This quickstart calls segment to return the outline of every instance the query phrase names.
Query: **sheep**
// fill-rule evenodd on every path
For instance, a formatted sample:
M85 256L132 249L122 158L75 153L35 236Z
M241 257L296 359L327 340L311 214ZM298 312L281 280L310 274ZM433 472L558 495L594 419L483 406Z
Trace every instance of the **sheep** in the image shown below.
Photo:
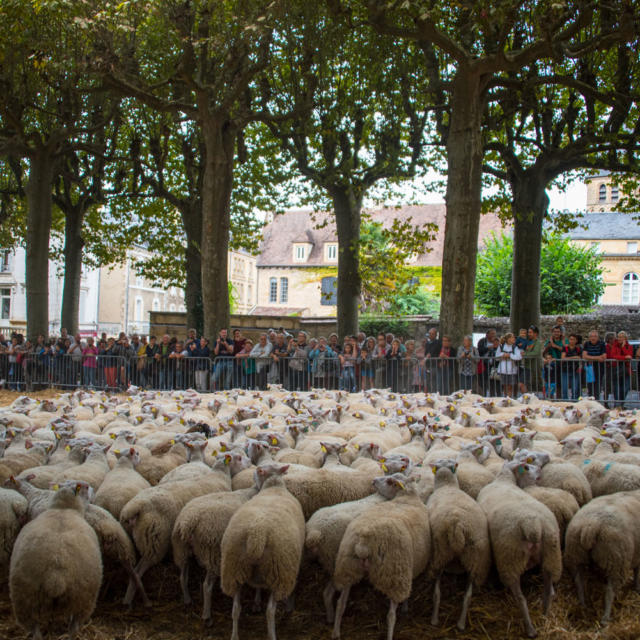
M172 534L172 545L174 561L179 570L184 604L191 604L191 598L188 587L188 567L192 555L206 571L203 587L203 607L202 618L207 625L211 625L211 602L214 580L221 575L221 544L224 533L232 516L240 507L257 494L259 488L255 484L252 488L228 492L220 492L204 495L189 501L181 511L175 523Z
M314 556L329 575L333 576L336 559L341 541L348 524L355 518L371 506L387 498L379 492L358 500L340 503L317 510L309 519L306 525L305 547ZM335 587L331 578L323 590L323 598L327 618L327 622L331 624L334 620L333 597L335 593ZM393 475L397 480L400 473L404 472L406 465L397 463L394 459L381 463L386 475Z
M42 640L42 633L53 619L62 617L68 622L70 639L74 640L79 626L88 620L94 611L102 578L102 561L98 539L94 531L84 518L84 509L88 498L89 488L87 483L64 482L57 492L50 508L24 527L18 535L11 558L9 583L11 599L15 616L19 624L33 635L34 640Z
M461 490L475 500L481 489L495 479L495 475L487 468L480 464L477 457L483 455L483 444L471 443L468 445L463 445L463 447L455 459L458 465L456 472L456 483Z
M539 486L562 489L572 494L580 506L582 506L591 500L593 496L592 490L589 482L581 470L569 462L557 462L553 461L543 465L540 472Z
M514 475L526 473L538 474L538 468L527 464L512 462L506 463L494 481L481 490L477 500L487 516L493 554L501 580L511 591L516 599L529 637L536 637L537 633L530 619L526 600L520 588L520 576L529 568L541 563L544 580L543 611L548 611L553 593L553 583L560 579L562 568L558 523L549 509L517 487Z
M389 598L390 605L387 617L387 639L392 640L395 625L397 605L408 599L411 592L412 580L425 570L431 554L431 537L428 511L415 491L413 484L397 479L389 484L390 476L373 480L377 487L384 486L396 492L396 496L383 504L374 505L352 521L348 526L340 544L334 572L334 584L341 592L337 605L332 637L339 638L341 623L351 587L366 576L374 587Z
M238 622L241 608L240 599L241 586L248 584L258 589L264 588L270 591L266 614L269 640L276 640L275 615L277 602L290 596L295 586L301 563L305 536L305 522L303 512L299 502L285 487L283 477L289 469L287 465L268 465L255 469L256 483L260 488L259 494L239 508L232 517L222 538L221 551L221 588L224 593L233 598L232 618L233 622L232 640L238 640Z
M110 445L103 446L98 444L94 444L87 447L87 451L88 455L83 463L68 469L62 473L61 480L71 479L80 482L86 482L96 491L109 471L111 470L105 453L109 449Z
M616 593L624 583L631 569L634 571L634 589L640 592L640 493L633 491L594 498L591 502L580 509L567 527L564 559L565 565L575 581L578 599L582 607L585 607L583 570L592 562L605 574L607 581L605 589L604 610L600 623L604 625L610 621L612 604Z
M186 462L187 456L187 451L185 445L174 440L173 443L167 443L169 447L167 451L161 454L162 449L154 451L152 450L153 455L142 459L136 470L153 486L157 485L162 478L164 476L173 469ZM139 444L144 444L143 440L139 439Z
M621 491L630 491L640 489L640 470L637 466L603 460L598 460L594 458L590 458L583 461L582 471L589 483L594 497L615 493Z
M439 460L431 465L435 475L434 490L427 503L427 507L431 527L432 555L429 571L435 578L431 624L437 627L440 601L440 579L449 564L457 560L469 575L461 612L457 625L458 630L465 630L467 613L474 583L479 588L486 580L491 564L491 550L487 518L481 507L468 495L459 488L456 472L459 464L452 460Z
M207 446L207 440L192 440L183 442L187 450L187 462L170 471L162 477L158 484L161 485L169 482L173 482L183 480L194 480L210 473L211 469L204 461L204 451Z
M132 537L141 557L135 569L140 580L147 570L162 560L170 547L172 529L180 511L189 500L199 496L218 491L229 491L231 487L231 474L239 467L244 467L244 458L237 454L217 460L212 473L197 479L170 482L143 490L128 502L123 508L120 515L120 521ZM124 604L131 606L135 593L135 585L131 580L125 597Z
M13 490L24 497L27 502L27 507L25 515L25 521L30 521L34 519L44 511L50 508L51 502L54 495L54 491L47 489L41 489L32 485L31 482L32 477L28 475L23 478L16 478L12 476L4 483L6 488Z
M11 552L16 538L22 526L26 520L28 505L26 498L11 490L0 487L0 576L4 577L8 569Z
M113 469L107 473L96 493L93 500L94 504L105 509L118 519L121 511L125 504L141 491L150 487L149 482L135 470L140 458L137 450L131 446L124 450L116 449L112 451L117 458L117 462Z
M95 532L97 536L103 556L103 560L108 559L123 567L129 578L133 581L143 600L144 605L148 607L151 603L138 576L135 572L136 557L133 543L119 522L106 510L94 504L87 504L85 511L85 519Z

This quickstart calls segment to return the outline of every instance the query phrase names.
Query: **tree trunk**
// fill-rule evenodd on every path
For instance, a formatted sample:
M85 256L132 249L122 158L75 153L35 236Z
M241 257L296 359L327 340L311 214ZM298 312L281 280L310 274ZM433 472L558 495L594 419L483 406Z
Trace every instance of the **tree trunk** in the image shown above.
M235 131L225 122L209 116L203 118L202 129L205 147L205 159L202 192L202 236L201 240L202 280L202 294L204 325L204 335L213 339L220 329L228 327L230 314L227 269L230 222L230 201L233 183L233 168Z
M69 208L65 213L64 277L61 316L61 327L65 327L70 335L74 336L78 332L79 320L79 309L82 263L82 256L84 245L82 234L82 226L84 215L84 205L80 203Z
M203 331L202 282L202 263L199 245L202 232L202 211L201 200L181 209L182 219L185 231L187 245L185 253L185 270L186 274L185 291L186 321L187 329L195 328L198 335L202 335Z
M27 203L26 258L26 295L27 317L27 334L31 339L40 334L47 336L49 331L48 312L48 277L49 243L52 218L52 192L54 172L54 160L46 150L39 150L30 157L29 178L26 189Z
M337 324L338 334L341 340L347 335L355 335L358 331L358 313L361 291L361 282L359 264L359 251L362 196L354 193L353 188L330 189L333 202L338 240L337 314Z
M537 173L513 181L511 186L513 195L512 206L514 225L514 243L510 314L512 332L516 333L521 328L525 328L532 324L539 326L540 316L540 269L543 223L549 204L549 200L545 190L546 185L544 179Z
M484 105L484 94L482 76L459 70L452 86L450 127L447 142L448 174L446 200L447 207L443 256L440 328L441 335L449 335L456 346L462 343L463 336L471 333L473 328L474 293L479 223L481 212L482 164L483 158L482 120Z

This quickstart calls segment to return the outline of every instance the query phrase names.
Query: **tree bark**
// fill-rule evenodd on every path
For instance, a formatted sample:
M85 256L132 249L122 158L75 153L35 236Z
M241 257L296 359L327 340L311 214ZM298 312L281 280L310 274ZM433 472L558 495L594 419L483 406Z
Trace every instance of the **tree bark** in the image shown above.
M202 206L199 198L196 202L182 208L181 214L186 236L185 267L185 300L187 329L195 328L198 335L202 335L204 328L203 318L202 287L202 264L200 248L200 239L202 232Z
M338 334L341 340L347 335L355 335L358 331L358 314L361 292L361 282L359 264L359 253L362 195L354 193L353 188L334 188L329 190L333 201L338 241L337 313L337 324Z
M230 202L233 183L233 170L235 131L228 123L212 116L204 116L202 122L202 129L205 147L205 161L202 191L202 227L201 250L202 295L204 324L204 335L212 338L216 336L218 331L229 326L230 309L229 305L227 263L230 223Z
M443 255L441 307L440 312L440 334L450 336L454 345L461 345L463 336L472 332L473 326L474 294L479 223L481 212L482 167L483 157L482 121L484 106L483 77L461 69L454 80L452 90L450 124L447 143L448 173L446 200L447 207Z
M48 277L49 243L52 220L52 193L54 173L54 159L46 149L41 149L30 155L29 179L26 187L27 205L26 254L26 295L27 317L27 334L31 339L40 334L47 336L49 331L48 310Z
M85 211L83 203L78 203L65 211L65 236L64 259L64 274L61 316L61 327L65 327L71 336L78 332L79 320L79 308L82 266L82 256L84 245L84 240L82 236L82 225Z
M513 197L512 206L514 225L514 240L510 314L512 332L516 332L521 328L525 328L532 324L539 326L540 316L540 269L543 223L549 204L549 199L545 190L546 184L543 177L536 173L514 180L511 185Z

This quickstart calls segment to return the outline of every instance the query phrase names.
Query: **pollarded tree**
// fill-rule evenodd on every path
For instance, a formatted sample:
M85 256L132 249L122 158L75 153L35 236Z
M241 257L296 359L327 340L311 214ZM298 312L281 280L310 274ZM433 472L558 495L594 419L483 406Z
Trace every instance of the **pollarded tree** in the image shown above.
M122 2L110 0L89 25L101 47L93 60L107 81L115 90L134 98L156 110L177 115L179 119L193 122L204 149L200 190L202 221L198 240L201 259L202 299L205 334L211 336L229 322L227 271L227 255L229 244L231 196L234 183L237 155L244 129L255 117L251 97L251 87L255 78L270 62L274 15L282 10L284 3L274 2L267 5L246 0L213 3L206 0L167 0Z
M596 50L605 50L622 42L632 41L636 37L638 11L635 3L624 0L600 3L589 0L522 2L518 0L500 0L489 3L471 0L447 3L430 0L343 0L333 0L346 11L364 12L379 31L400 38L402 47L408 42L416 43L423 49L425 70L431 81L431 89L447 105L439 126L446 149L447 167L447 210L443 262L443 281L440 323L456 344L472 330L474 290L479 222L482 206L482 180L485 136L484 117L493 87L500 86L504 74L517 72L538 60L579 59Z
M544 221L547 216L549 201L545 189L565 173L588 167L616 171L640 172L637 154L640 145L636 131L638 124L638 58L634 48L626 43L607 51L595 51L576 60L568 60L559 65L534 64L502 81L506 87L497 91L499 98L491 107L486 119L489 130L495 132L486 144L485 170L509 186L511 196L509 209L514 231L513 269L511 291L511 325L514 330L532 323L538 324L540 309L540 260ZM560 213L553 216L556 226L563 229L579 224L573 211L569 215Z
M88 95L97 96L96 80L86 69L90 48L81 26L83 15L91 9L90 3L75 4L41 0L37 2L23 2L19 0L4 0L0 6L0 154L8 159L27 159L28 171L23 187L26 198L26 268L27 332L31 335L48 333L48 272L49 244L52 219L52 190L61 157L75 146L78 136L87 130L88 124L84 116L88 108Z
M338 241L337 316L339 334L343 336L357 332L362 286L359 251L363 201L374 185L396 181L415 175L422 149L424 131L429 117L428 96L423 93L421 81L417 72L419 51L415 46L393 47L390 38L378 34L366 25L355 26L329 12L321 4L303 3L295 19L284 22L274 35L274 64L260 77L261 103L265 121L310 188L311 200L316 206L331 208L335 217Z
M600 256L591 247L584 247L573 244L564 236L557 234L544 234L542 243L540 277L540 297L541 313L548 315L563 313L582 313L590 310L604 291L604 284L602 279L603 269ZM476 302L481 311L493 316L505 316L509 314L511 305L511 281L514 247L513 236L503 234L488 239L478 258L478 275L476 283ZM517 329L529 326L531 320L527 321Z

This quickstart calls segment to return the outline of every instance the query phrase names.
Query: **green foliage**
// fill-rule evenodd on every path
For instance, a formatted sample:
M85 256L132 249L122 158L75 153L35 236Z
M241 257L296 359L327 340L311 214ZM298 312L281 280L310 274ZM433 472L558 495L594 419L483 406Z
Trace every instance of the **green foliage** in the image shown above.
M557 234L544 234L543 239L541 262L541 313L547 315L559 313L581 313L590 310L604 290L602 278L603 269L600 256L590 247L582 247L571 243L568 238ZM485 247L478 257L475 295L478 308L484 313L494 316L508 316L510 312L510 303L513 257L513 238L503 233L499 237L494 235L485 241Z
M415 269L410 263L412 256L427 253L435 231L435 226L431 224L423 226L413 225L410 217L406 222L395 219L391 225L386 227L381 223L366 219L361 228L360 241L360 271L362 283L362 297L364 310L371 312L385 312L405 314L431 313L421 310L434 307L426 300L431 298L426 290L420 291L420 278L416 276Z
M427 290L422 288L410 293L406 293L402 292L394 298L389 308L389 313L395 315L438 315L440 304L440 299Z
M375 336L379 333L393 333L395 336L408 338L410 335L409 322L395 318L391 318L386 316L381 317L376 315L363 314L359 320L359 329L368 336Z

